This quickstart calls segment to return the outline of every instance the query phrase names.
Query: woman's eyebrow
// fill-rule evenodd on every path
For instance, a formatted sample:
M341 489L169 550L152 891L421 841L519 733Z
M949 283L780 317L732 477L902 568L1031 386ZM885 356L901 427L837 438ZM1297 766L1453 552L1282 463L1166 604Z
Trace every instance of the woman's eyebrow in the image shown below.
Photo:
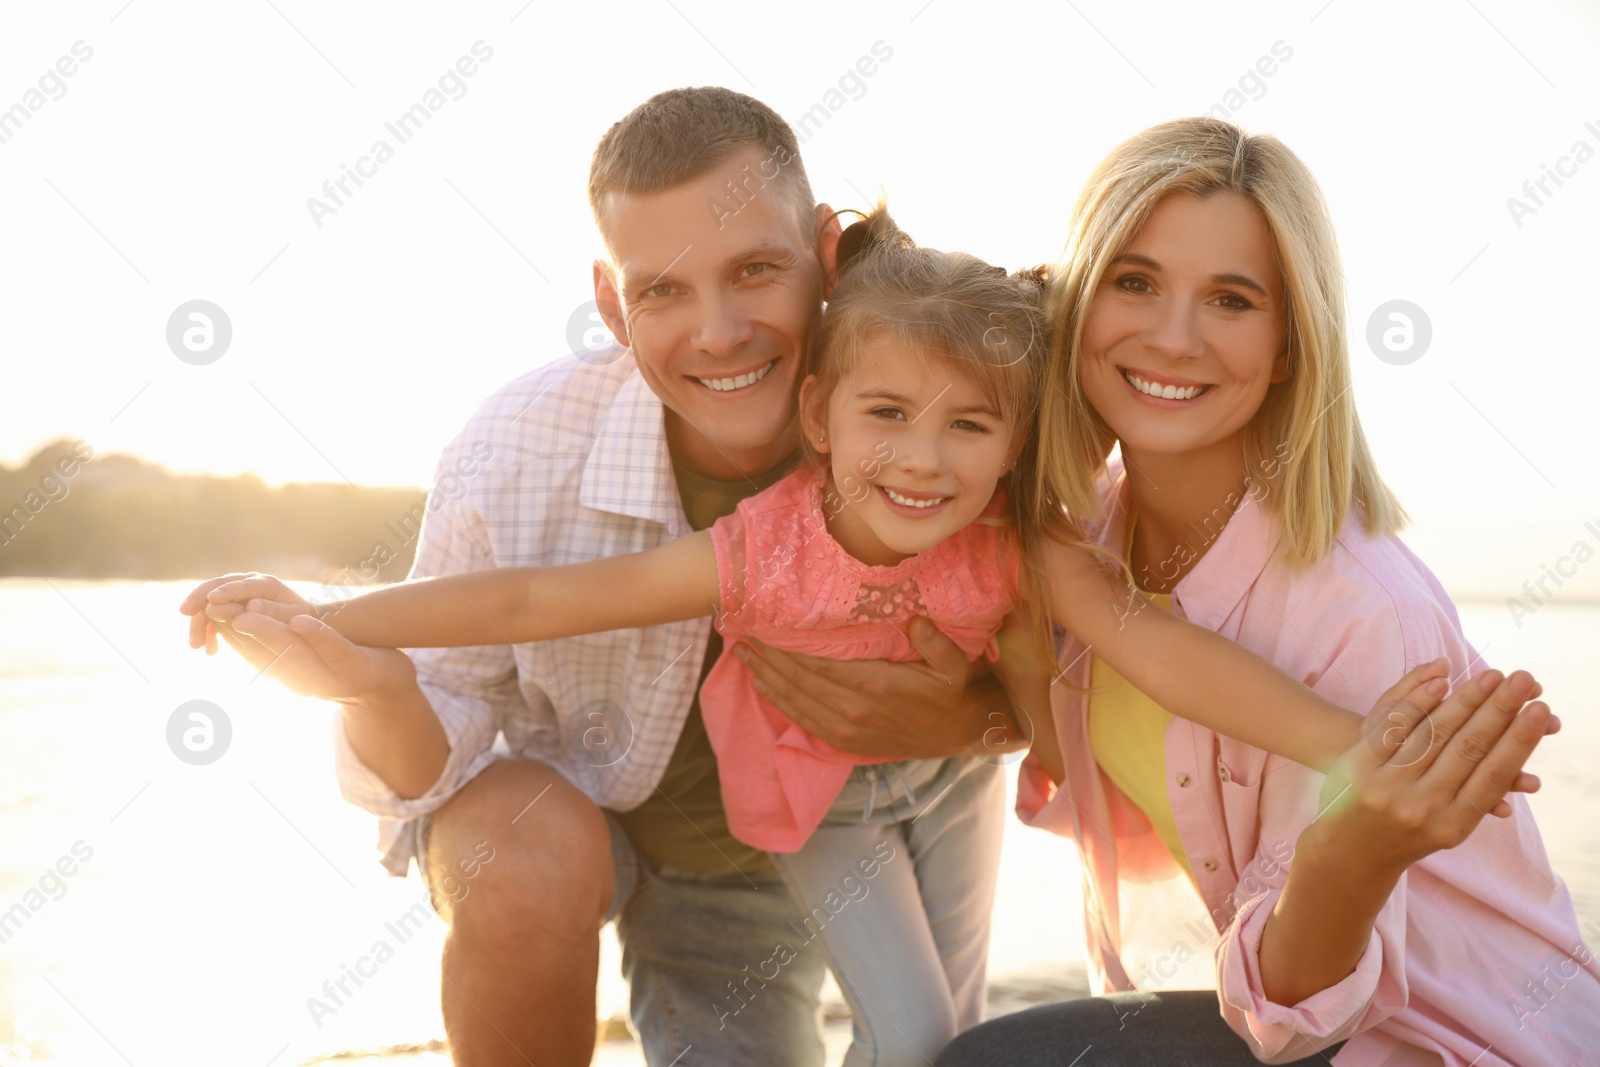
M1246 275L1235 273L1213 274L1210 278L1211 283L1238 285L1252 290L1264 297L1269 296L1265 287ZM1130 252L1117 255L1111 260L1112 265L1124 263L1144 267L1151 270L1160 271L1161 267L1157 261L1143 254Z

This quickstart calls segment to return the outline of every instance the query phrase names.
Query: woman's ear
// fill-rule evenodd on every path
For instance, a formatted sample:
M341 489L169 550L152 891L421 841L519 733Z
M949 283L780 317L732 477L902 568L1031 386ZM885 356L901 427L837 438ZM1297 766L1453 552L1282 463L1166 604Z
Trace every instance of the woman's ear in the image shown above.
M830 450L826 437L825 405L817 390L817 374L806 375L800 386L798 401L801 431L807 442L817 453L827 454Z
M818 204L815 210L817 230L817 251L823 274L823 299L828 299L836 287L838 280L838 266L837 261L839 241L842 231L838 216L827 204Z
M602 320L618 342L625 347L631 347L628 325L623 312L622 301L615 282L615 268L608 262L598 259L594 261L593 274L595 301Z

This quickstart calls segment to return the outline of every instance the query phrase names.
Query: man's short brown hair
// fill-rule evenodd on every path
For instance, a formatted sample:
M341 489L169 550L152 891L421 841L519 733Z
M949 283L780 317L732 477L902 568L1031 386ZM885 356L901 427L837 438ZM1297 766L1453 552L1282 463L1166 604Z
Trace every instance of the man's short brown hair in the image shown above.
M785 120L765 104L728 88L711 86L679 88L656 94L607 130L594 151L587 191L596 222L604 237L603 200L608 193L649 194L669 189L701 176L744 147L754 146L769 154L758 170L745 177L737 195L746 196L772 183L795 204L803 232L810 233L815 201L800 158L797 139ZM719 222L715 203L708 212L708 219ZM739 202L730 196L729 207L736 211Z

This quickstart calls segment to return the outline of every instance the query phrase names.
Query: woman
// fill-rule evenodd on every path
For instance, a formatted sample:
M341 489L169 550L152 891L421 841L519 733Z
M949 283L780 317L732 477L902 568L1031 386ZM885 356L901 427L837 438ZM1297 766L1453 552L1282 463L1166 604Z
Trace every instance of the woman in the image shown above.
M1510 795L1489 820L1550 718L1529 680L1483 675L1473 685L1495 692L1477 713L1427 720L1403 705L1347 758L1349 780L1333 780L1165 714L1069 636L1060 652L1065 684L1052 689L1060 751L1029 755L1017 801L1023 820L1073 837L1083 857L1088 955L1102 997L1034 1009L969 1030L940 1058L940 1065L1250 1063L1255 1061L1351 1064L1573 1064L1589 1062L1600 1025L1600 967L1581 941L1568 891L1552 871L1524 798ZM1076 208L1065 266L1052 298L1058 336L1041 421L1041 485L1127 565L1143 599L1236 640L1345 707L1371 707L1393 677L1446 656L1452 678L1483 669L1438 581L1394 536L1405 515L1378 475L1351 400L1342 277L1327 209L1306 167L1278 142L1212 119L1164 123L1117 147L1096 171Z

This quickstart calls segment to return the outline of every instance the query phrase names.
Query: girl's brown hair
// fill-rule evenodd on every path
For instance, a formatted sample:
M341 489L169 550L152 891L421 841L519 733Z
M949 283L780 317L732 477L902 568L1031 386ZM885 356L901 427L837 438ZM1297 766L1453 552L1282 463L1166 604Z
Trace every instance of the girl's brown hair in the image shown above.
M883 202L840 236L838 253L838 285L828 303L806 371L817 376L810 395L823 411L840 382L864 363L873 340L888 337L958 370L975 384L1011 427L1011 465L1001 480L1008 499L1007 523L1017 531L1022 565L1018 583L1023 596L1043 608L1048 602L1034 522L1037 475L1037 439L1033 431L1049 345L1043 310L1048 271L1042 266L1010 273L969 254L920 247L893 221ZM803 438L804 461L822 467L828 460ZM1048 642L1048 612L1040 610L1040 639Z

